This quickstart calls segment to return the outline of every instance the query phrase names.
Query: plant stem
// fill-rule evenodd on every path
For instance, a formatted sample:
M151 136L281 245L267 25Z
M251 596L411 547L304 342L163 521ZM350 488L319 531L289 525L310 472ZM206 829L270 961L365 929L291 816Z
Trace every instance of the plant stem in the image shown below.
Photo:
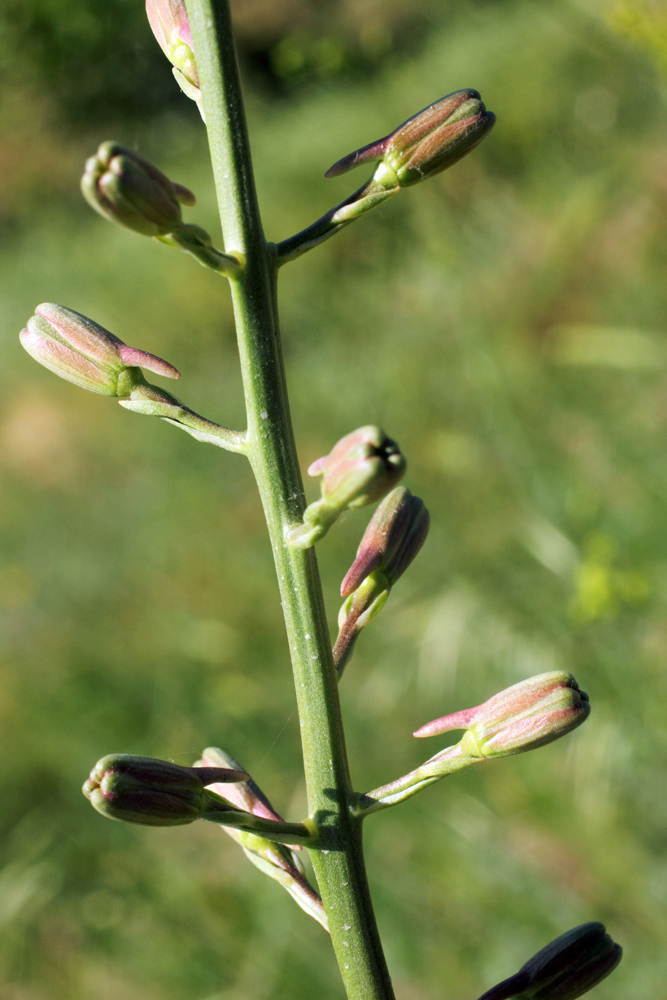
M264 240L255 192L248 140L227 0L186 0L203 98L226 251L244 254L245 267L231 282L248 419L246 445L264 508L275 560L295 678L310 816L317 826L318 846L310 849L339 965L350 1000L392 1000L393 993L370 900L361 843L361 820L350 811L352 796L338 694L315 552L286 545L287 531L302 520L305 504L288 404L277 317L276 261Z

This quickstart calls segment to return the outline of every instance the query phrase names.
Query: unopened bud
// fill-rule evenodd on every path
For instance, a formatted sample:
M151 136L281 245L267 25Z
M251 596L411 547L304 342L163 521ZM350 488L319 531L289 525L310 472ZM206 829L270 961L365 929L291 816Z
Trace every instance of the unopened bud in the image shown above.
M390 586L396 582L416 556L424 542L428 532L430 520L428 511L420 498L414 496L405 487L396 487L380 504L372 517L360 543L355 560L343 581L341 588L341 596L346 597L354 592L366 577L378 570L384 574Z
M406 462L396 443L378 427L370 425L362 427L347 435L337 443L329 454L313 463L308 470L310 476L322 475L322 498L329 507L340 509L362 507L382 497L405 474Z
M404 474L406 462L396 443L377 426L370 425L359 428L341 439L328 455L316 460L308 469L309 476L322 476L321 499L309 505L304 512L303 522L290 529L287 536L288 542L297 547L308 548L324 535L344 510L362 507L382 497Z
M171 181L153 164L132 150L112 141L101 143L96 154L87 160L81 183L81 190L88 203L100 214L108 219L142 234L153 237L167 236L182 225L181 205L194 205L196 196L188 189Z
M327 171L326 176L331 177L344 173L362 163L380 160L373 179L377 186L389 190L411 185L448 168L474 149L495 124L495 116L487 111L477 91L467 89L458 91L441 99L409 119L389 135L350 154L340 160Z
M53 303L43 303L36 308L35 313L20 334L21 344L34 359L59 376L81 387L104 395L129 398L136 388L147 384L140 370L142 368L170 378L179 378L180 374L176 368L156 356L128 346L108 331L81 314Z
M311 886L294 848L268 840L262 836L226 826L222 828L240 844L249 860L266 875L283 885L301 908L328 929L328 924L320 896ZM268 799L251 778L232 785L217 787L213 785L212 790L224 796L225 800L237 808L274 821L283 822L282 818L273 808ZM241 770L241 765L231 756L219 748L207 748L198 763L202 768L223 767Z
M237 782L248 778L243 770L214 767L200 768L182 767L166 761L123 754L106 756L97 763L83 787L83 792L97 811L110 818L147 825L165 826L187 824L214 810L224 811L227 807L205 789L206 785L221 782Z
M196 101L200 101L199 78L193 50L192 38L184 0L146 0L146 11L151 29L162 50L172 64L175 78L187 96Z
M591 710L587 694L580 690L573 676L563 671L552 671L520 682L501 692L479 706L451 714L424 725L413 734L418 737L430 736L459 729L468 730L457 746L458 754L472 758L490 758L520 753L546 744L566 734L584 722Z
M591 922L580 925L560 936L536 954L513 976L487 991L479 1000L561 1000L574 1000L586 993L612 972L621 960L622 950L606 932L603 923Z

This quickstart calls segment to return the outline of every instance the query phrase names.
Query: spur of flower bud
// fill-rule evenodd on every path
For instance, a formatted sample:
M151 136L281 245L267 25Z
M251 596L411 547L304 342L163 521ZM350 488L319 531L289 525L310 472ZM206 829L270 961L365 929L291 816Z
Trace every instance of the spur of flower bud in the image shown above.
M583 723L591 711L588 696L580 690L573 676L563 671L552 671L522 681L501 692L479 706L451 714L424 725L413 734L418 738L460 729L468 730L457 746L458 754L473 758L491 758L519 753L541 746L561 737Z
M341 588L341 596L346 598L356 590L367 576L376 571L383 573L392 587L416 556L424 542L429 528L430 519L428 511L420 498L414 496L405 487L396 487L380 504L372 517L360 543L355 560L343 581Z
M101 144L96 154L87 160L81 183L82 193L93 209L108 219L144 235L159 238L171 233L182 225L181 205L195 205L195 195L183 186L169 180L157 167L134 151L115 142L108 141Z
M266 875L282 884L303 910L312 916L328 931L328 925L321 898L308 881L303 866L295 852L302 849L273 842L259 835L223 825L223 829L240 844L249 860ZM268 799L250 777L233 785L212 786L212 790L225 798L233 807L273 821L283 822L282 818L273 808ZM194 766L206 768L219 767L242 770L241 765L226 752L217 748L208 748L203 752L202 759Z
M200 100L199 78L193 51L192 38L184 0L146 0L146 11L152 32L165 55L172 64L175 78L187 96L196 101Z
M180 374L176 368L156 356L128 346L108 331L81 314L53 303L43 303L36 308L35 313L20 334L21 344L34 359L59 376L81 387L104 395L128 398L137 387L147 385L139 368L172 378L179 378Z
M398 482L405 472L406 462L395 441L391 439L377 426L369 425L357 429L341 439L328 455L311 464L308 470L310 476L322 475L321 491L323 500L327 506L335 509L358 508L373 502L381 497Z
M532 957L516 974L485 993L479 1000L561 1000L574 1000L590 990L611 973L621 960L622 950L606 932L603 923L591 922L580 925L560 936Z
M357 150L341 159L328 170L325 176L330 177L340 175L361 164L372 161L380 161L373 178L376 185L388 190L409 186L448 168L474 149L495 124L495 116L487 110L477 90L464 89L442 98L406 121L389 135Z
M182 767L169 762L150 758L122 754L106 756L97 763L83 787L83 792L97 811L110 818L147 825L162 826L187 824L213 811L225 811L230 808L214 794L207 792L205 786L215 783L244 781L248 776L243 770L217 767L196 768Z

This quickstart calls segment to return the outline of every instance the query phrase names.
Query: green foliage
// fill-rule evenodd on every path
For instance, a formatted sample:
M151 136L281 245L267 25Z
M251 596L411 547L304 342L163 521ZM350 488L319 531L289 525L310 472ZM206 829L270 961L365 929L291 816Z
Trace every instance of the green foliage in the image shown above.
M458 776L366 824L370 873L399 997L469 999L508 975L550 939L578 923L599 918L625 947L627 960L595 993L602 1000L661 995L667 975L665 910L667 630L665 248L667 173L664 91L653 64L612 30L594 3L471 2L431 6L424 42L412 55L378 62L371 77L309 82L278 103L264 85L250 92L251 135L267 237L283 240L349 194L349 181L321 179L328 165L452 89L474 85L498 117L498 127L474 155L446 174L398 197L286 269L282 279L283 325L294 416L304 468L354 427L377 422L397 437L410 462L405 482L432 510L431 535L376 624L362 635L342 684L355 784L369 789L420 763L424 750L409 734L431 717L475 704L531 673L565 668L591 696L592 718L568 742ZM2 345L0 725L2 729L0 875L0 972L9 1000L257 1000L340 995L325 934L242 858L237 846L212 826L152 832L103 822L78 791L92 763L108 752L138 753L191 764L208 744L220 745L244 762L282 814L298 820L305 809L291 679L261 511L246 464L54 379L21 352L16 335L39 301L56 301L92 317L123 340L165 357L183 372L178 397L213 419L238 427L243 409L226 283L173 251L105 224L73 202L84 157L105 137L96 118L113 64L114 138L139 148L198 195L197 222L217 234L203 133L133 4L54 3L48 23L69 39L51 57L38 29L9 104L16 129L32 114L28 153L7 137L0 268ZM321 544L320 557L334 630L338 590L369 517L362 511L347 513ZM152 49L149 96L131 62ZM33 2L16 23L46 24L41 5ZM347 37L348 20L335 8L328 34ZM18 33L2 56L11 71L18 66ZM106 81L84 95L83 72L100 72ZM272 36L276 46L293 31L287 18ZM104 64L84 71L102 47Z

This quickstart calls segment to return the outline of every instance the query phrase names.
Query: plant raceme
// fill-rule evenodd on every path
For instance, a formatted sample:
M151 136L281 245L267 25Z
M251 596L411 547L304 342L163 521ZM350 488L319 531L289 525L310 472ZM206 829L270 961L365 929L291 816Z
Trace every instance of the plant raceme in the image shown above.
M294 675L303 750L308 814L300 823L284 820L249 775L226 751L208 747L194 767L124 754L105 756L94 768L83 788L92 805L106 817L149 826L185 825L200 819L220 825L261 872L283 886L303 910L329 931L349 1000L394 1000L368 887L361 834L364 817L403 801L434 782L474 764L531 750L569 734L589 717L589 699L568 672L554 671L521 681L474 707L445 715L420 727L413 735L424 738L463 729L463 737L409 773L362 795L351 786L338 683L363 628L377 618L427 538L430 518L424 502L400 484L407 462L395 441L373 422L347 433L307 470L320 478L320 497L306 505L289 408L277 310L278 270L398 192L450 168L479 145L496 121L474 89L459 90L435 102L383 137L340 159L326 174L334 178L361 164L375 163L373 175L363 187L303 231L279 243L266 243L259 214L227 0L147 0L148 21L182 88L205 113L226 248L218 251L205 230L183 221L182 208L195 205L195 195L128 146L106 141L87 162L81 188L88 202L102 217L131 231L184 250L229 281L236 322L247 419L246 430L232 430L199 416L168 392L147 382L143 372L178 379L178 369L155 355L132 347L82 314L52 303L40 304L20 335L22 345L38 363L76 386L114 398L125 408L174 424L201 441L247 456L255 474L271 541ZM601 924L589 923L558 937L512 976L484 994L483 1000L571 1000L591 988L619 962L620 952ZM313 547L346 511L355 511L378 502L342 585L338 635L332 647ZM302 862L304 846L309 853L318 888L311 883Z

